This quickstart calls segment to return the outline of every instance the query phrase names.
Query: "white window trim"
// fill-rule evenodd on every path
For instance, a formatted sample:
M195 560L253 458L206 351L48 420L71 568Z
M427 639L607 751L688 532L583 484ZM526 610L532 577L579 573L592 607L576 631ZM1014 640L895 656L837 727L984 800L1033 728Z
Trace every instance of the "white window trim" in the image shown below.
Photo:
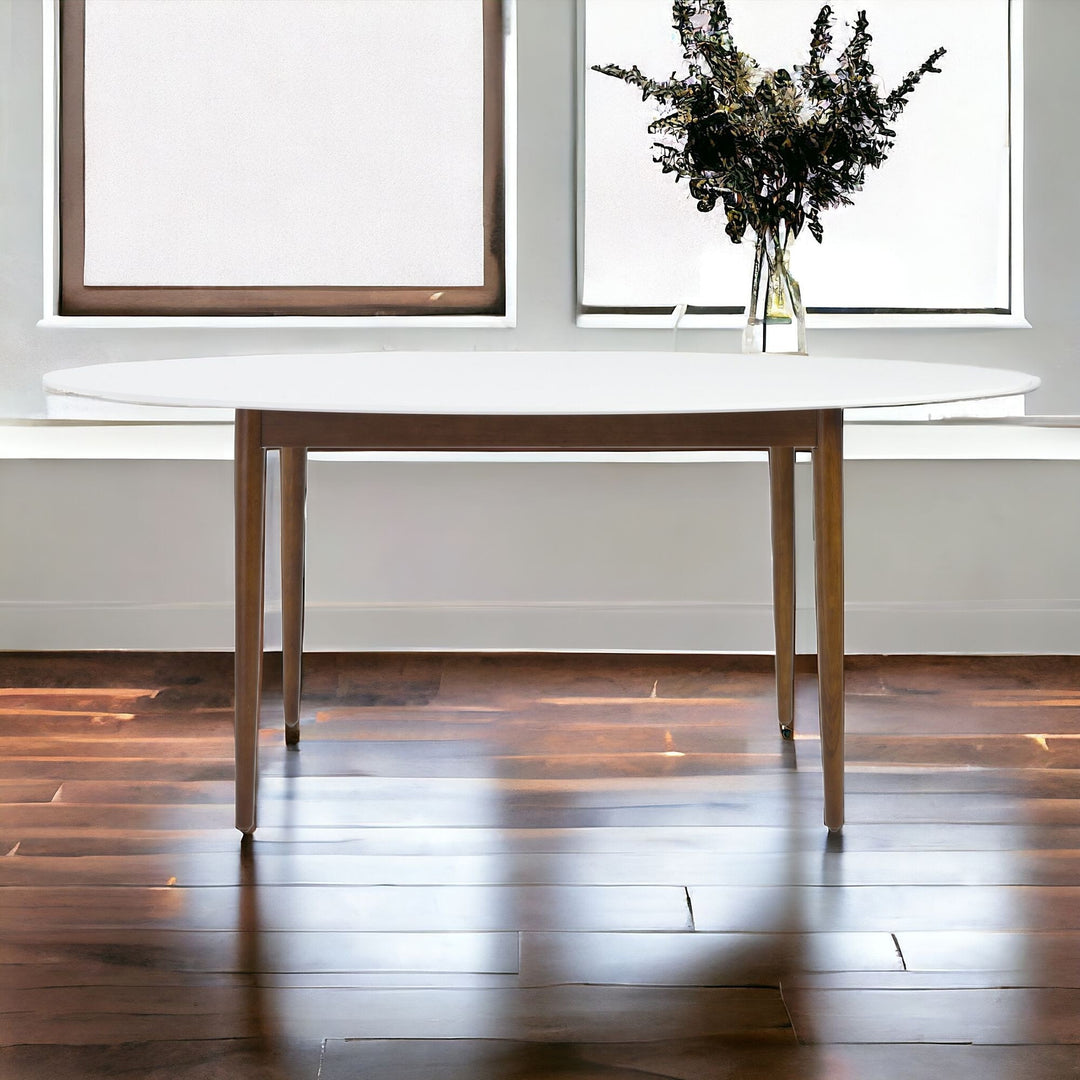
M1010 70L1009 136L1010 152L1010 312L1004 314L935 312L923 313L807 314L807 330L865 329L1031 329L1031 325L1025 316L1024 277L1024 61L1023 14L1024 0L1009 0ZM576 160L577 182L576 261L577 273L577 326L586 328L689 329L736 329L745 326L745 314L688 315L679 306L666 313L583 312L583 296L585 161L585 102L583 74L585 63L585 0L577 0L577 31Z
M504 315L360 316L67 316L58 315L59 287L59 0L42 0L43 36L43 316L35 325L47 328L97 329L206 327L218 329L396 327L512 328L517 324L517 57L515 0L503 0L505 21L504 102L506 311Z

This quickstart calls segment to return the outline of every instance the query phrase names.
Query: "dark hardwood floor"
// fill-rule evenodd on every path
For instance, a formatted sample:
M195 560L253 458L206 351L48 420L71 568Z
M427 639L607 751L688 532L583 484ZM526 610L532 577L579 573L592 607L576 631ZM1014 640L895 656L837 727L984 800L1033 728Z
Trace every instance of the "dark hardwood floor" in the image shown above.
M832 839L823 827L813 675L799 676L796 740L785 744L778 733L768 658L544 655L310 656L299 752L282 745L279 693L264 704L259 831L246 848L232 827L231 656L105 653L0 655L0 1076L5 1080L89 1080L106 1077L229 1080L716 1080L797 1077L801 1080L1062 1080L1080 1075L1080 658L857 658L848 662L847 826Z

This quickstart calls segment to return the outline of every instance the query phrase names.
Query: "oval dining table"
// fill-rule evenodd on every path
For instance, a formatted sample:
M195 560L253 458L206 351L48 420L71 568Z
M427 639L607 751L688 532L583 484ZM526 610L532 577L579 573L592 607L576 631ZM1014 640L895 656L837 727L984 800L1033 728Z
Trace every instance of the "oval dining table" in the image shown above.
M258 778L257 751L263 644L266 451L280 450L284 701L286 742L298 743L302 672L305 511L308 451L679 452L757 449L769 452L777 702L781 738L793 737L795 644L794 468L796 450L808 450L812 457L817 674L825 826L835 833L844 823L844 643L843 410L911 405L1025 394L1040 385L1037 378L1017 371L925 362L770 354L742 355L678 352L385 351L372 353L290 354L206 357L93 365L52 372L43 379L46 392L141 405L235 410L235 822L245 837L255 832Z

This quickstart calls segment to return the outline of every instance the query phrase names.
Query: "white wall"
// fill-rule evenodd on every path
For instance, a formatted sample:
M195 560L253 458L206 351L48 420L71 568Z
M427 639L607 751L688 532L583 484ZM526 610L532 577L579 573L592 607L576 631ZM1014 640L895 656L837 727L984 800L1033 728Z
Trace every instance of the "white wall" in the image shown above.
M307 643L313 649L433 648L744 651L772 648L766 466L762 463L676 464L454 462L427 464L325 460L311 463ZM1080 641L1080 562L1074 555L1080 529L1080 463L1073 461L856 461L847 464L848 652L1075 652ZM231 647L231 462L16 460L0 466L0 648L227 648ZM814 646L808 466L798 466L799 646ZM267 645L277 637L271 617Z
M479 647L769 649L767 506L761 465L327 463L311 469L310 640L313 647ZM574 0L519 0L519 319L513 330L69 330L36 328L40 312L40 12L38 0L0 0L0 414L23 417L41 412L40 376L51 368L114 360L237 352L382 348L666 348L670 332L587 330L574 326ZM1080 637L1080 571L1072 554L1080 529L1080 463L976 461L856 461L848 464L849 651L1076 652ZM229 465L224 461L53 461L45 455L0 463L0 648L227 648L231 643ZM1028 411L1080 414L1078 216L1073 212L1078 125L1069 90L1080 8L1074 0L1027 0L1027 280L1029 331L892 331L818 334L812 351L974 362L1033 371L1044 379ZM679 348L731 350L738 344L731 331L682 331ZM800 518L800 561L810 565L806 512Z

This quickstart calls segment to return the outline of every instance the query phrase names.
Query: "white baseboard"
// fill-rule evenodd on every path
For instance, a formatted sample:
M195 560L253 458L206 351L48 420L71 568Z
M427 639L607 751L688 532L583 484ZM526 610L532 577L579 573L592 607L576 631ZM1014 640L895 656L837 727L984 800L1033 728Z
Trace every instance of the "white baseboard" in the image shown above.
M231 650L233 639L233 608L231 602L177 603L26 601L2 601L0 605L0 651L49 650L146 650L154 651Z
M769 604L709 602L646 602L602 603L568 601L536 603L498 602L309 604L306 615L306 647L312 651L493 650L672 652L771 652L772 616ZM1008 600L989 602L850 602L847 607L846 645L848 653L1071 654L1080 651L1080 600ZM153 603L8 601L0 603L0 650L231 650L233 637L232 602ZM804 653L814 651L813 609L798 609L798 649ZM280 648L280 612L267 608L266 648Z
M748 603L687 602L681 603L615 602L567 602L515 603L511 602L372 605L361 610L352 605L318 605L306 616L313 648L330 650L349 649L348 641L364 641L358 648L502 650L708 652L760 652L772 650L772 617L769 605Z
M1004 601L854 602L846 606L846 640L848 653L881 654L947 654L1070 655L1080 652L1080 599L1048 599Z

